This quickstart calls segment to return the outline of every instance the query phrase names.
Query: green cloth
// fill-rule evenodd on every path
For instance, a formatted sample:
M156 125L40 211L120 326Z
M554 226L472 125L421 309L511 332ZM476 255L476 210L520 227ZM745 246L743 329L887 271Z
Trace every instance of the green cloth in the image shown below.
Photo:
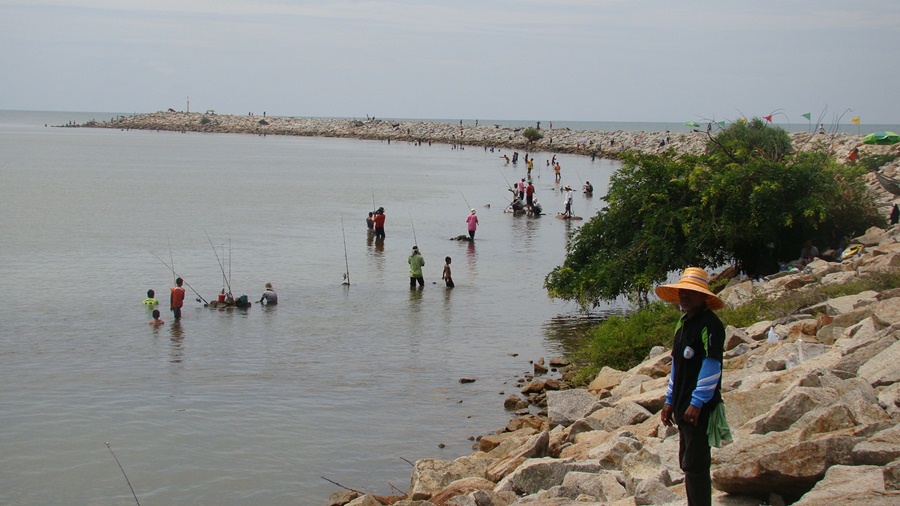
M711 447L720 447L723 440L732 440L732 435L726 417L726 411L724 402L720 402L713 410L710 415L707 431L708 435L708 442Z
M424 259L421 254L416 253L411 255L408 260L410 267L409 272L409 276L414 278L418 278L422 277L422 267L425 263Z

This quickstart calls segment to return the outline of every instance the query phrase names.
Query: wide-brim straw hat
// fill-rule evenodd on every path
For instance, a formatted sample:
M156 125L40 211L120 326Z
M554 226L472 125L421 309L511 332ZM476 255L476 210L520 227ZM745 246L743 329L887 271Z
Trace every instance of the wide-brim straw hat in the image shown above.
M719 297L709 290L709 276L705 270L697 267L688 267L683 273L680 279L677 283L658 286L655 291L658 297L664 301L672 303L679 304L679 289L691 290L706 295L706 304L709 309L714 310L721 309L725 304Z

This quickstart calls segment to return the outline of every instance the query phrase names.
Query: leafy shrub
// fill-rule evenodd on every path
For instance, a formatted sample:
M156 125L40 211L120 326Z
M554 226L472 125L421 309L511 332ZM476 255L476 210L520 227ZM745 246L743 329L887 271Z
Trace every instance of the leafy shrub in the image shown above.
M540 131L533 127L529 127L524 130L522 135L527 139L532 142L537 141L543 138L543 135Z
M201 117L200 122L199 120L200 125L206 125L210 123L212 121L205 115Z

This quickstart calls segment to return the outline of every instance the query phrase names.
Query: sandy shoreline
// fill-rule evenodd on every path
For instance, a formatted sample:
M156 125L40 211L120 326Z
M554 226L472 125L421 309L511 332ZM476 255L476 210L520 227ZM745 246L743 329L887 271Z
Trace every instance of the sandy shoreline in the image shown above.
M522 135L523 128L504 127L497 125L465 125L428 121L398 121L371 119L301 118L246 116L174 112L170 111L123 116L100 122L92 121L79 126L84 127L268 135L285 135L350 138L402 142L456 144L534 151L565 153L616 159L625 151L638 151L646 153L659 153L673 150L676 154L702 153L708 140L705 131L682 133L631 131L590 131L563 129L542 129L544 139L529 143ZM790 135L797 150L826 150L840 158L845 157L853 147L865 146L860 150L883 147L862 145L862 135L836 134L821 135L798 132Z

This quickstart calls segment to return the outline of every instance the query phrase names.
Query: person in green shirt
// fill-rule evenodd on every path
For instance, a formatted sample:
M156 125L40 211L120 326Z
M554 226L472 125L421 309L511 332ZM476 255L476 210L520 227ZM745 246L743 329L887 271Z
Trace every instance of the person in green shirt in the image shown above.
M155 307L158 305L158 301L155 297L155 291L151 289L147 291L147 298L143 302L143 304L151 307Z
M417 246L413 246L411 255L409 256L408 261L410 267L409 271L410 281L410 288L415 288L417 281L420 287L424 287L424 280L422 272L422 267L426 264Z

